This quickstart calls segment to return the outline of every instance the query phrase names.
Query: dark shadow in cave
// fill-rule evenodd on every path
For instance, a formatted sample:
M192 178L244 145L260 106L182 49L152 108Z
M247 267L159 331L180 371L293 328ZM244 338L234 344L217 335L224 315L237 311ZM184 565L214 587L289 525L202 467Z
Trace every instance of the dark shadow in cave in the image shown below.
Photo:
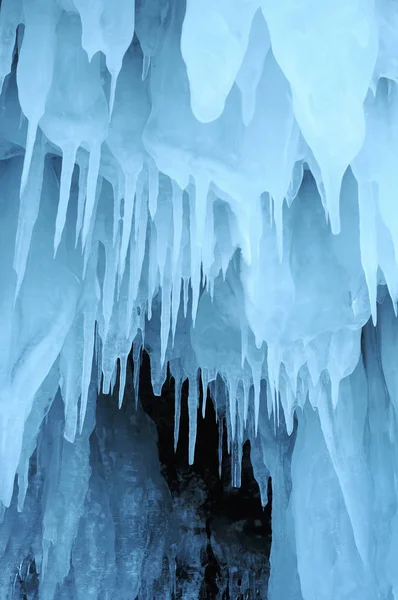
M218 472L218 426L212 401L208 395L206 406L206 416L203 420L200 407L198 415L196 449L194 465L188 466L188 381L183 384L181 399L181 414L179 440L176 452L174 452L174 380L169 373L162 389L162 398L154 396L151 383L149 355L143 352L139 381L139 397L144 410L156 424L158 436L159 459L172 496L177 498L182 488L190 479L200 482L205 491L206 500L197 508L205 522L208 541L204 565L204 578L199 598L245 599L262 597L254 590L250 595L230 596L228 580L228 565L217 560L213 547L215 538L218 545L238 547L242 553L252 553L263 557L263 564L268 576L271 541L272 481L268 482L268 505L262 509L259 487L255 479L250 459L250 442L246 442L243 449L242 468L242 483L239 489L231 487L231 463L227 448L227 438L224 423L222 476L220 480ZM177 570L177 576L184 576Z

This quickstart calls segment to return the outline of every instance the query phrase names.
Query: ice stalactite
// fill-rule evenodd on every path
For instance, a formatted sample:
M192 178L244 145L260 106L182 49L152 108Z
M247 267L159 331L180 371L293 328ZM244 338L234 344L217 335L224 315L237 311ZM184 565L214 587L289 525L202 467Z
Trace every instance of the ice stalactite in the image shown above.
M175 380L174 446L178 447L182 386L189 382L189 463L194 463L200 413L211 401L220 427L219 463L225 423L233 486L240 484L243 446L250 439L254 471L265 501L268 477L273 481L273 541L268 596L272 600L398 598L396 556L398 547L397 382L398 222L396 204L396 158L398 150L397 73L398 7L393 0L314 1L222 0L218 3L168 0L97 0L2 0L0 11L0 396L0 598L15 598L16 582L37 588L39 600L173 596L177 542L170 542L173 517L156 455L155 435L140 410L139 371L144 350L150 354L152 388L158 396L169 373ZM105 395L116 394L123 421L106 404ZM135 373L130 382L130 351Z

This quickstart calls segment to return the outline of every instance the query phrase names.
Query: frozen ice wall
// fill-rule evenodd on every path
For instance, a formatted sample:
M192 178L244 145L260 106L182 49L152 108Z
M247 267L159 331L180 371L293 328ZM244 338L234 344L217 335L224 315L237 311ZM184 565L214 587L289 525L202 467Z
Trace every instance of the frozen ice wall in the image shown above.
M239 486L243 441L251 439L254 472L263 491L271 475L274 488L270 587L258 593L272 600L398 600L398 47L398 4L393 0L186 0L1 0L0 19L0 600L17 599L16 582L24 580L29 600L29 578L38 578L38 600L112 600L172 598L175 578L171 509L159 468L154 429L140 411L138 394L124 394L128 356L133 346L135 393L142 349L150 352L153 389L159 396L168 368L176 382L175 439L177 443L182 382L189 379L189 462L194 462L199 401L208 387L219 418L227 421L234 485ZM123 419L107 409L106 394L118 393ZM185 600L197 597L191 588Z

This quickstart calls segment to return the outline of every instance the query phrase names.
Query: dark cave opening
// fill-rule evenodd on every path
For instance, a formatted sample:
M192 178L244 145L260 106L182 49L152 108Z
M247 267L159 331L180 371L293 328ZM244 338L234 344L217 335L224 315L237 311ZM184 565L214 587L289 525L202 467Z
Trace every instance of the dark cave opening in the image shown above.
M139 397L144 410L157 426L159 457L172 497L178 499L188 487L200 487L202 500L195 499L197 512L205 525L207 540L206 551L202 557L204 576L199 598L240 600L252 598L264 598L258 590L252 589L239 595L230 591L230 564L224 563L217 558L214 546L226 553L231 551L233 558L240 559L236 554L257 556L259 566L269 574L269 560L272 535L271 526L272 504L272 481L268 481L268 505L262 509L259 487L254 477L250 456L250 441L246 442L243 447L241 488L233 488L231 484L231 460L228 452L226 426L223 422L223 453L221 479L218 470L218 454L219 434L214 407L208 392L205 419L201 413L202 396L199 402L195 459L193 466L188 466L188 443L189 435L188 406L188 381L183 384L181 399L181 413L179 437L176 452L174 452L174 380L169 373L163 386L161 398L154 396L150 376L150 359L147 352L143 352L139 381ZM177 566L177 578L186 576L187 568ZM238 578L235 587L240 587L243 581Z

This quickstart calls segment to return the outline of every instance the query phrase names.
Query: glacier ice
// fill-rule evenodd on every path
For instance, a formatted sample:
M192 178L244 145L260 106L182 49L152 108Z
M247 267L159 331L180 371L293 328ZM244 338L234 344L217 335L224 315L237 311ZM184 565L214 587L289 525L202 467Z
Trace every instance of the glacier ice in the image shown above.
M238 579L257 589L255 597L273 600L398 600L398 320L398 213L396 206L398 139L398 6L394 0L315 1L272 0L185 0L2 0L0 10L0 332L0 600L24 598L43 600L199 598L207 536L200 514L201 489L184 488L180 500L172 500L159 463L155 426L143 411L140 399L140 369L144 350L150 355L151 384L157 397L169 375L175 382L174 449L179 441L183 386L187 386L189 426L188 461L195 464L198 423L206 414L206 401L214 406L219 430L219 468L221 473L225 425L233 486L240 486L243 445L249 439L254 473L266 505L269 478L273 489L270 577L252 580L255 564L235 550L225 554L218 532L212 541L215 555L228 573L231 597L238 597ZM177 591L176 564L183 559L193 574Z

